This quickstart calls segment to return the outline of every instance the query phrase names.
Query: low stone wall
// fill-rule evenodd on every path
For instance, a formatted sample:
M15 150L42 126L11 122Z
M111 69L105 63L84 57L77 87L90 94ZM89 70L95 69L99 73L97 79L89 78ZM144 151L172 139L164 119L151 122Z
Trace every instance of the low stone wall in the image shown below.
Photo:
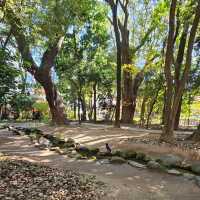
M19 127L7 126L8 130L13 132L14 134L21 135L27 135L32 141L36 140L39 144L38 148L39 147L48 148L53 151L55 151L60 154L65 154L69 156L69 157L73 157L77 159L95 159L101 161L101 163L121 164L126 163L133 167L142 168L146 168L159 171L164 172L175 175L182 176L190 180L194 180L200 187L200 162L190 162L186 160L179 156L171 154L163 155L155 157L148 155L142 152L138 152L130 150L118 150L110 152L102 152L97 148L91 148L84 146L79 145L77 148L76 141L70 137L66 141L50 134L45 134L40 130L36 128L23 128ZM49 142L45 144L40 144L41 139L45 139Z

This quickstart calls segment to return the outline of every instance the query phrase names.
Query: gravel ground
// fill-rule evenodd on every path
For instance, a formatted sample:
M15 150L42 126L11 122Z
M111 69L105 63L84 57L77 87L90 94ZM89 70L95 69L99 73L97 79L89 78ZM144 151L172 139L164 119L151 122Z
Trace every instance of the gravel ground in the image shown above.
M100 189L100 183L95 181L95 178L92 176L87 176L76 173L71 171L59 170L51 168L46 166L35 164L25 161L14 160L4 159L0 159L0 200L58 200L98 200L103 193Z

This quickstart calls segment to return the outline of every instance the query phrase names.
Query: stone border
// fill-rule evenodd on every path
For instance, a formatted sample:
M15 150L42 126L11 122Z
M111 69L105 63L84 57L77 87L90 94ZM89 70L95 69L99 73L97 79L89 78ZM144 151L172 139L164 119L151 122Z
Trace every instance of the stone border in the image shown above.
M26 128L10 126L4 126L4 128L8 128L8 130L13 132L16 135L27 135L33 143L35 139L39 144L42 137L48 140L50 145L46 147L50 147L49 149L58 153L62 155L67 155L70 157L78 159L91 159L103 160L108 159L106 163L115 164L121 164L126 163L131 166L143 169L147 168L164 172L168 173L173 175L182 176L189 180L194 180L200 188L200 163L191 163L179 156L171 154L168 154L157 157L150 156L142 152L138 152L131 150L118 150L111 152L113 153L107 152L101 152L99 148L90 148L85 146L81 146L78 148L76 148L76 143L74 139L70 138L66 141L50 134L45 134L40 130L36 128ZM37 145L40 147L45 147L45 145Z

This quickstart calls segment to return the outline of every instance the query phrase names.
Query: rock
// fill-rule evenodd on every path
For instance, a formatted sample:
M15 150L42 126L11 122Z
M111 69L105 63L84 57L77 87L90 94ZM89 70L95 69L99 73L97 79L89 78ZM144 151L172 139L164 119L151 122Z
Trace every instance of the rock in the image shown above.
M43 134L43 137L50 141L53 146L56 146L61 148L65 148L65 141L62 139L60 139L54 136L49 134L45 134L44 136Z
M72 147L68 148L68 151L74 151L76 150Z
M147 164L147 167L151 169L162 169L162 167L158 162L151 160L153 161L149 161Z
M110 163L115 164L121 164L126 163L126 160L121 157L115 156L114 156L110 159Z
M114 154L107 152L98 152L96 156L97 158L102 159L106 157L110 157Z
M100 148L89 148L90 154L93 156L98 154L100 150L98 149Z
M147 155L146 155L144 159L145 162L153 161L153 158L151 156Z
M62 149L58 148L55 150L58 154L63 155L65 155L69 153L67 149Z
M200 187L200 176L195 176L195 180L196 184Z
M193 172L200 175L200 163L195 163L191 165L191 169L192 171Z
M180 167L181 168L185 170L191 171L191 163L187 162L189 161L184 160L181 164Z
M74 139L70 138L68 138L66 142L67 143L75 144L76 143Z
M122 157L123 156L123 152L119 150L117 150L112 153L113 157L114 156L117 156ZM107 152L105 153L109 153L110 152ZM111 154L111 153L110 153L110 154Z
M188 173L184 173L183 176L184 177L189 180L190 180L194 179L195 175Z
M51 146L50 151L58 151L59 147L52 147Z
M129 160L128 163L130 166L140 168L144 168L142 169L148 168L146 166L137 162Z
M159 157L157 161L161 163L163 165L167 167L177 167L181 166L181 164L183 160L182 158L176 155L170 154L166 155L164 155Z
M123 157L125 159L132 159L136 158L136 152L132 150L127 150L122 152L121 153L121 157Z
M76 158L77 157L77 153L74 149L73 151L68 151L68 157L72 158Z
M73 143L69 143L65 142L62 144L62 148L74 148L75 146L75 144Z
M24 131L26 135L30 135L32 132L32 134L36 134L43 135L42 131L36 128L32 127L33 128L25 128Z
M77 148L76 146L76 151L82 155L88 155L90 152L89 148L85 146L78 146Z
M171 169L166 171L168 172L166 173L179 176L183 174L179 171L174 169Z
M138 152L136 155L136 159L139 160L144 161L145 159L145 154L141 152Z
M0 152L0 157L3 157L4 155L4 154Z
M103 159L96 162L96 163L101 165L102 164L110 164L110 161L107 159Z

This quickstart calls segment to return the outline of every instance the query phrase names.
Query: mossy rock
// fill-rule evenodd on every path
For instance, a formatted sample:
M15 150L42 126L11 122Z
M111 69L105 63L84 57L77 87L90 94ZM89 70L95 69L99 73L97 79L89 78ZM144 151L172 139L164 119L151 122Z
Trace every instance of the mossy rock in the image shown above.
M135 159L137 154L134 150L126 150L121 153L121 157L123 157L125 159L130 159L128 160Z
M108 158L114 155L114 154L107 152L98 152L96 155L97 158L99 159Z
M146 155L142 152L138 152L136 155L136 159L141 161L145 161L145 159Z
M43 135L41 130L40 130L36 128L26 128L24 131L26 135L35 134Z
M93 156L97 155L100 151L99 148L92 147L94 148L89 148L89 151L92 156Z
M59 144L61 148L75 148L75 140L71 139L73 138L68 138L68 140L66 141L63 139L59 139L58 146Z
M76 143L74 139L70 138L68 138L66 142L67 143L75 144Z
M126 160L124 158L116 156L114 156L110 159L110 163L113 164L122 164L126 163Z
M117 150L113 152L112 153L113 156L115 156L123 157L123 151L119 150ZM109 155L109 152L107 152L108 153ZM111 153L110 153L110 154L111 154Z
M88 157L84 155L78 154L72 158L76 158L78 160L83 160L88 159Z
M151 169L164 170L164 167L159 163L155 161L152 160L147 163L147 167Z
M32 132L34 133L31 133L27 136L30 138L31 142L37 141L37 143L40 143L40 140L43 136L39 134Z
M75 148L75 144L63 142L62 145L60 142L60 146L62 146L62 148Z
M99 152L99 148L90 148L82 146L83 147L81 147L78 149L76 151L83 156L92 157L92 156L96 156Z
M151 156L147 155L145 155L144 161L148 163L150 161L154 161L154 160Z
M156 161L165 166L170 168L175 167L180 167L182 162L183 162L183 159L179 156L171 154L166 154L168 155L163 155L159 157Z
M200 161L199 163L195 163L191 165L191 171L195 173L196 174L200 175Z

